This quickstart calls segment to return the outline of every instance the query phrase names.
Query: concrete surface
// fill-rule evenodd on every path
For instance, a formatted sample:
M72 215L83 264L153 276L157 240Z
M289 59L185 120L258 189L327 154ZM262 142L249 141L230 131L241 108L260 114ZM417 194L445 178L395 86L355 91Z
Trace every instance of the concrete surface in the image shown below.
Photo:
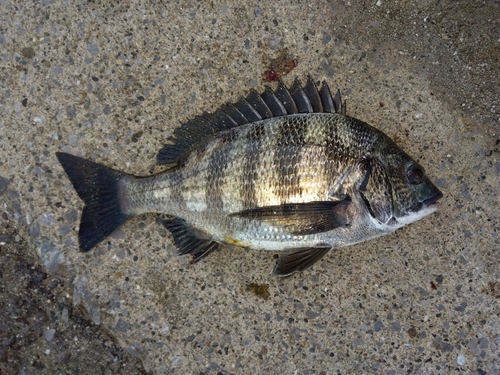
M286 374L498 374L500 370L500 248L499 229L500 177L499 144L500 10L499 1L309 1L305 2L91 1L0 1L0 265L3 279L0 295L0 372L7 374L57 373ZM134 219L88 255L77 251L77 229L82 205L56 160L54 152L61 150L84 156L132 174L147 175L164 140L183 121L246 94L251 87L263 90L265 73L277 57L298 63L289 65L283 80L305 79L308 73L318 80L327 79L332 88L340 88L348 102L348 113L381 129L421 163L445 194L440 212L386 237L333 252L308 272L283 280L270 276L275 254L227 247L192 267L184 257L175 257L171 239L150 214Z

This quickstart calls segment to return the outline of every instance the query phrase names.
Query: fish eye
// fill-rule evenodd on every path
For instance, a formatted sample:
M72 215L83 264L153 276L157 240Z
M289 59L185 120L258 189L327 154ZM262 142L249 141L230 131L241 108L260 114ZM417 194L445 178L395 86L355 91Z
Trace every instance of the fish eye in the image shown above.
M407 168L406 175L407 181L412 185L417 185L421 184L424 180L424 174L423 170L419 167L415 165L411 165Z

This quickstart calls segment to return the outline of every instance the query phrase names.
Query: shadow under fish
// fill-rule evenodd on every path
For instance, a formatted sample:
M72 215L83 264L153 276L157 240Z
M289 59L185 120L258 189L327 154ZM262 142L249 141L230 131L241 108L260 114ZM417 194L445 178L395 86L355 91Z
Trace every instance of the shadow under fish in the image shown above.
M254 249L285 251L278 260L273 272L280 276L287 276L310 267L332 249L359 243L394 231L435 211L442 194L426 175L424 169L382 132L363 122L346 115L346 108L338 91L334 97L325 81L319 90L310 77L303 87L297 80L290 89L280 82L274 91L268 86L262 94L252 89L248 96L232 104L226 104L214 113L198 116L175 130L165 146L158 153L156 162L170 166L165 172L146 177L133 176L67 153L57 153L57 157L79 196L85 203L80 221L79 244L82 251L88 251L97 245L130 218L148 212L164 213L175 218L160 221L171 234L180 254L191 254L195 263L226 243Z

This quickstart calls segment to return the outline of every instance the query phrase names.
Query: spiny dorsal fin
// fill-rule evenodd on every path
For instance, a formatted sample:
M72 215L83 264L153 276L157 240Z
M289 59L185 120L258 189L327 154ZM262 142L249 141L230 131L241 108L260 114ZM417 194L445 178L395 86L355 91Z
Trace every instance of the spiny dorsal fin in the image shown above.
M319 113L324 112L345 114L345 104L341 101L340 90L333 97L326 82L322 82L320 91L310 76L303 87L297 79L289 90L282 81L278 82L277 88L273 91L268 85L262 94L252 89L247 97L233 104L226 104L212 114L205 113L187 122L174 130L173 135L167 140L173 143L164 146L157 154L157 163L162 164L175 164L196 145L204 141L209 137L220 132L249 123L269 118L299 113Z

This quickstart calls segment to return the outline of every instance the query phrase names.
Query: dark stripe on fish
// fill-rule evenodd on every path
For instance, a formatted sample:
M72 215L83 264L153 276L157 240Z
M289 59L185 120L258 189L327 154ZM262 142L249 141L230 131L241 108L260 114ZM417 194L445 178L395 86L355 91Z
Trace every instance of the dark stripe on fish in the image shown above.
M324 137L326 157L327 164L339 166L344 162L343 157L347 157L348 149L344 146L342 136L343 138L343 134L339 134L339 128L336 122L331 122L326 124L324 131Z
M265 130L266 128L264 123L259 123L254 125L247 135L248 142L246 148L244 157L240 196L242 197L243 209L247 209L254 208L258 205L256 192L255 189L256 182L258 179L258 172L261 149L262 141L265 135Z
M230 150L226 149L221 149L222 145L232 142L235 137L235 133L234 129L232 129L221 136L218 146L215 146L219 149L212 153L209 160L208 165L205 196L206 203L210 210L215 210L219 212L223 211L223 186L224 179L228 165L228 158L230 155Z
M302 155L302 149L305 143L305 138L308 122L304 117L288 117L280 124L278 132L278 138L276 142L277 147L275 152L273 165L277 175L277 179L275 182L275 196L279 197L281 204L289 203L289 197L293 195L301 195L300 178L298 171L298 167L301 161Z

